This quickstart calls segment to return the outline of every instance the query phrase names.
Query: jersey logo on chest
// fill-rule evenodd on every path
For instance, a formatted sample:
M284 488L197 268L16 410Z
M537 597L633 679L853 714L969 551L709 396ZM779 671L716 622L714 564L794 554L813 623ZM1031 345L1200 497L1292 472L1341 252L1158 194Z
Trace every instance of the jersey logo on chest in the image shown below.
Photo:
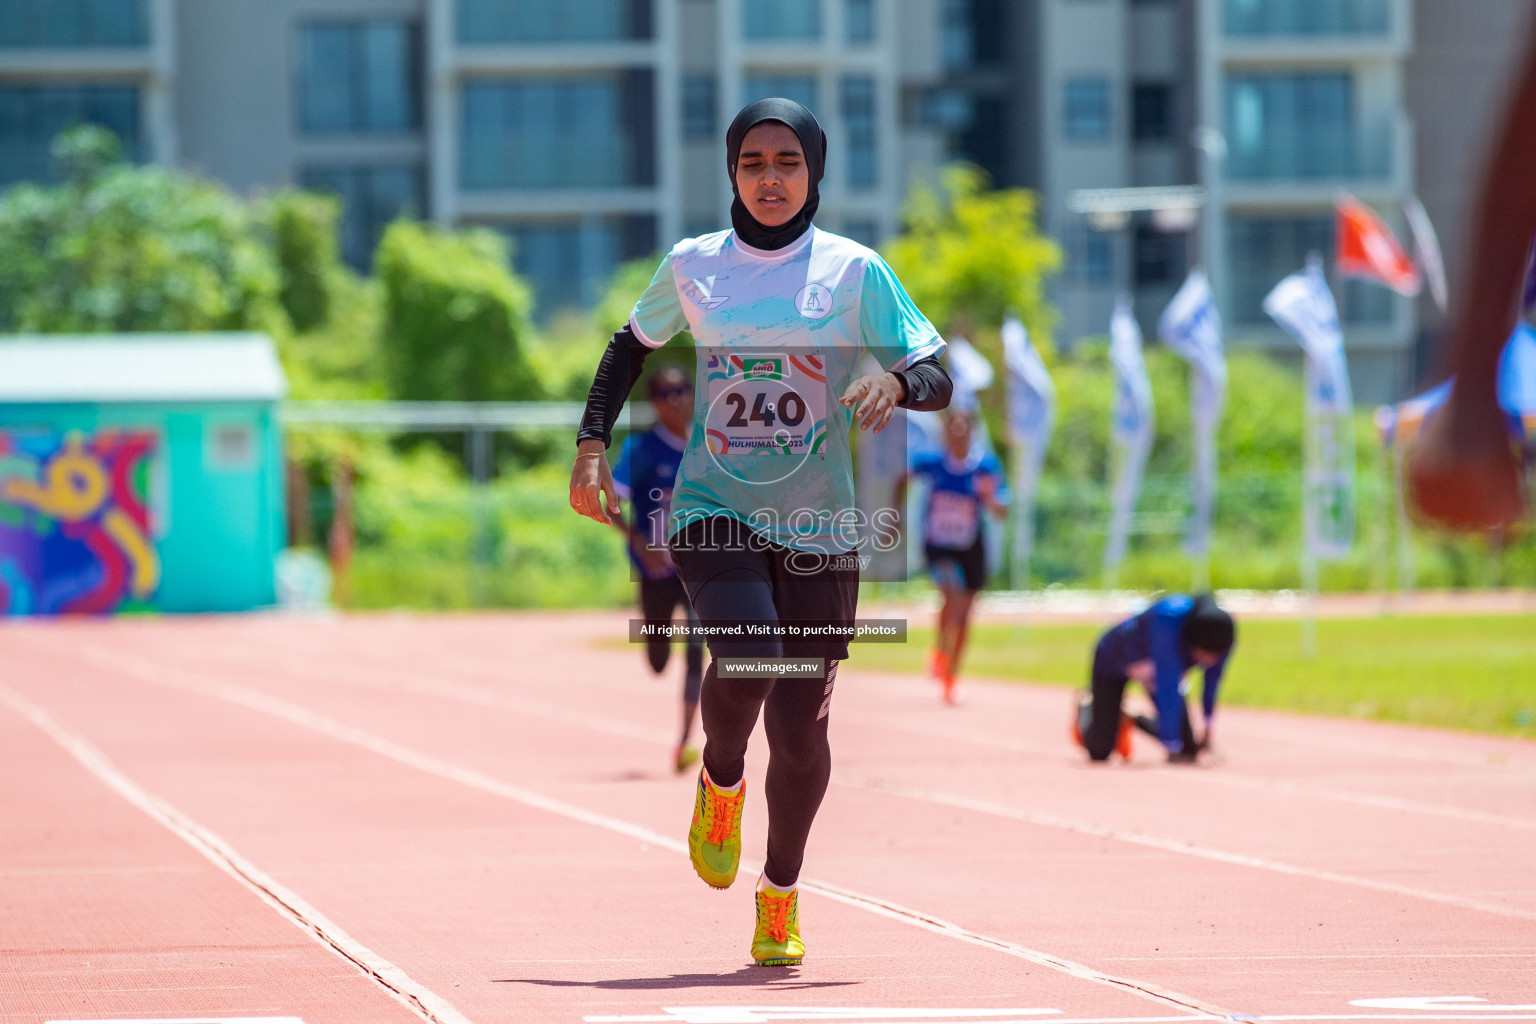
M833 308L832 293L826 286L819 283L812 282L801 288L795 297L795 306L801 315L809 319L816 320L823 319L831 313Z

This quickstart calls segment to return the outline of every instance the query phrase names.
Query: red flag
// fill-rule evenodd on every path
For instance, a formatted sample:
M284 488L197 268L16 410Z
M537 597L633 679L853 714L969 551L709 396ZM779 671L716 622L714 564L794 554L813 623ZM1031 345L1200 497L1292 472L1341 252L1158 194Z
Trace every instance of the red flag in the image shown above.
M1388 227L1368 206L1351 196L1343 195L1336 202L1336 263L1340 275L1365 278L1382 284L1405 296L1418 295L1422 282L1418 268Z

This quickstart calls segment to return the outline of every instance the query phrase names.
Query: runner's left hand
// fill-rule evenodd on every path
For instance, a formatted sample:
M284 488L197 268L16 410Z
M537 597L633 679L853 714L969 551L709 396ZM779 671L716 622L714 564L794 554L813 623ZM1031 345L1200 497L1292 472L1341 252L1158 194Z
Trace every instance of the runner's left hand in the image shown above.
M861 430L871 430L878 433L885 428L904 393L904 386L892 372L863 376L852 382L839 401L845 407L852 407L857 403L854 413Z

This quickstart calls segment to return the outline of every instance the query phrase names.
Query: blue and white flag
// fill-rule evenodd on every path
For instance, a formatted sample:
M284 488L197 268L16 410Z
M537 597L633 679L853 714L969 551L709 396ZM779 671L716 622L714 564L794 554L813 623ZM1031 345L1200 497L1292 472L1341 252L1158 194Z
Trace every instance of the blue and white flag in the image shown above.
M1305 353L1307 433L1305 463L1304 533L1309 552L1320 559L1345 557L1352 546L1354 532L1355 460L1352 396L1337 309L1323 273L1320 256L1311 254L1306 268L1281 280L1263 301L1264 311L1298 340Z
M952 405L965 411L974 411L977 404L977 393L991 385L995 378L993 367L987 359L963 337L956 336L947 340L946 355L953 384Z
M1185 547L1192 555L1208 554L1210 530L1216 489L1216 431L1224 404L1227 379L1219 316L1208 278L1203 270L1195 268L1159 319L1159 337L1191 364L1191 416L1194 432L1194 461L1191 477L1193 514Z
M1016 455L1014 461L1016 500L1014 504L1014 534L1012 580L1015 590L1027 586L1034 528L1034 505L1045 456L1054 425L1055 407L1055 388L1044 362L1031 344L1026 329L1019 319L1010 316L1001 327L1001 338L1008 377L1008 427Z
M1110 355L1115 375L1115 399L1112 411L1111 436L1116 454L1112 487L1112 518L1104 555L1105 579L1112 579L1126 553L1130 528L1138 498L1144 469L1154 438L1155 409L1144 357L1142 335L1128 299L1122 297L1117 303L1110 325Z

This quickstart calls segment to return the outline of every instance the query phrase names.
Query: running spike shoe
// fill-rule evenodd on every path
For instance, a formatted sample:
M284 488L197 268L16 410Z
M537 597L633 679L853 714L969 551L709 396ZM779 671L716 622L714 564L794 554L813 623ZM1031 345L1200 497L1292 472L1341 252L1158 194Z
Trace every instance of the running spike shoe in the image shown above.
M1086 747L1085 734L1092 715L1092 697L1090 692L1083 690L1076 693L1071 730L1073 742L1080 747Z
M713 888L726 889L733 883L738 870L741 847L740 824L745 792L744 784L733 792L719 789L708 778L707 771L701 768L695 806L688 838L690 859L699 877Z
M928 672L934 679L942 681L948 672L947 658L940 648L936 647L930 650L928 660Z
M1122 714L1115 750L1124 760L1130 761L1132 757L1133 745L1132 739L1134 732L1135 726L1130 717Z
M678 746L675 753L674 762L677 773L681 774L685 772L699 761L699 751L692 746L685 743Z
M943 700L950 705L958 705L960 700L957 677L951 673L947 673L942 677L943 693Z
M759 966L794 966L802 963L806 949L800 934L798 911L798 889L783 891L770 886L763 879L756 890L756 927L751 951L754 963Z

